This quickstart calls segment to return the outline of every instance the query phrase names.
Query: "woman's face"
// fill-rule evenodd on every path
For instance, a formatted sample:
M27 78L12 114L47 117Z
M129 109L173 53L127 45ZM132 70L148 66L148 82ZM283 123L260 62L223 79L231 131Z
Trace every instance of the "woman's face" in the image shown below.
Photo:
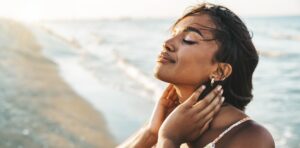
M168 39L165 43L164 48L158 58L154 71L155 76L159 79L163 81L177 85L199 85L208 80L211 73L217 69L217 63L213 62L213 58L218 48L217 42L215 40L205 41L205 39L213 39L214 37L211 28L216 28L216 27L211 19L208 15L202 14L203 15L189 16L180 21L173 29L172 37Z

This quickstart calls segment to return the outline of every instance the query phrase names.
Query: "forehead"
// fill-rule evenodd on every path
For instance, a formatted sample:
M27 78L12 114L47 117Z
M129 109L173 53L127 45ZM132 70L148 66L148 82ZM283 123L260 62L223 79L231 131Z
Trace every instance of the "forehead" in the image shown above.
M188 26L193 26L199 28L203 27L203 26L212 28L216 28L216 26L210 16L206 14L200 14L202 15L198 15L188 16L183 19L176 24L173 29L180 28L184 28Z

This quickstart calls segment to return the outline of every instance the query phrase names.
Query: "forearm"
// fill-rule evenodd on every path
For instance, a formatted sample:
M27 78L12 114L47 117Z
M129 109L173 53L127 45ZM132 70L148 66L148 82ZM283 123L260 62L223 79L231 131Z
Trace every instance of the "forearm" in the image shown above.
M137 133L133 135L125 141L125 142L118 146L118 148L125 148L129 147L140 148L149 148L156 144L157 140L157 136L150 132L146 126L142 127Z

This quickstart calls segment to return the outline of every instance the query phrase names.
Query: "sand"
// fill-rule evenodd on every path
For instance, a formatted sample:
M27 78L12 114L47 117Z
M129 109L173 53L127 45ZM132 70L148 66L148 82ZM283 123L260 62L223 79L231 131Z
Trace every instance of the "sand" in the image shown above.
M36 42L31 32L21 24L13 21L0 19L0 98L0 147L85 147L100 147L107 148L116 146L113 138L107 129L105 121L102 115L68 86L59 75L57 67L53 62L47 59L42 55L40 47Z

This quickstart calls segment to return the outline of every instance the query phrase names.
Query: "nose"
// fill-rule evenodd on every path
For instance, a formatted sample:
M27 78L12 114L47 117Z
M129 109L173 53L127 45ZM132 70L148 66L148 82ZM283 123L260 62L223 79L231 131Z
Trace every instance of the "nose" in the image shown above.
M170 52L174 52L175 51L174 47L172 47L168 41L165 41L163 44L163 49Z

